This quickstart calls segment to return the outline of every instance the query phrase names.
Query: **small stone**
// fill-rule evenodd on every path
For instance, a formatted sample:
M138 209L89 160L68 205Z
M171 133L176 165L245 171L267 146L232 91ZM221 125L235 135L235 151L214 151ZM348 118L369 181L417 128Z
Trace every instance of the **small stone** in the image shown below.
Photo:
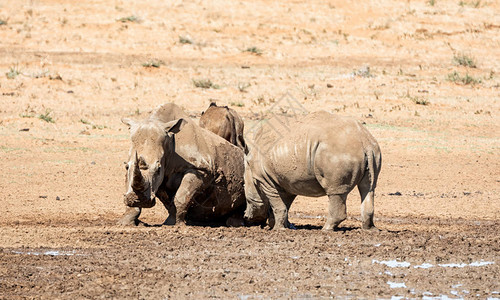
M398 191L394 193L390 193L387 195L396 196L401 196L402 194Z
M333 85L329 83L327 83L327 88L333 88Z
M58 201L61 200L59 196L56 196L56 200Z

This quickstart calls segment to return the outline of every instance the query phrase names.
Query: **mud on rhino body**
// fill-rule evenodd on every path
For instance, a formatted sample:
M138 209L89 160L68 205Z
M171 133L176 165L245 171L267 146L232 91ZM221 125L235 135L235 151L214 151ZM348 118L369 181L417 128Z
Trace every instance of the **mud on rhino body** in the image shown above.
M353 119L330 114L322 110L296 120L288 119L288 125L272 118L257 131L249 153L245 158L245 190L247 202L245 217L248 221L263 222L269 217L270 226L276 228L289 228L288 212L293 201L297 195L316 197L327 195L329 199L327 220L323 228L325 230L335 229L346 217L346 201L348 193L357 185L361 198L361 208L362 228L367 229L374 228L373 220L374 210L374 192L381 166L381 153L378 143L361 123Z
M157 108L147 119L140 121L125 119L122 121L130 126L132 144L130 149L126 180L127 190L124 199L126 211L119 223L125 225L138 224L138 219L142 209L154 206L158 198L168 211L169 215L164 224L170 225L186 223L184 221L205 222L225 220L234 215L243 214L245 203L243 182L244 166L243 151L215 134L199 127L175 104L167 103Z
M203 112L199 122L200 127L207 129L222 137L234 145L236 145L246 153L248 153L248 149L245 142L243 132L244 134L244 122L234 109L232 109L227 106L217 106L215 102L212 102L205 112Z

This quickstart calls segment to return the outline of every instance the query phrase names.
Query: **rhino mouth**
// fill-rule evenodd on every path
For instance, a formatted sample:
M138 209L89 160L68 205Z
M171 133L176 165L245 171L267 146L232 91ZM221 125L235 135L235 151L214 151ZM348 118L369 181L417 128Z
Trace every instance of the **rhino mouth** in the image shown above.
M139 165L139 158L137 152L135 154L135 160L133 164L133 168L128 176L131 176L131 191L130 191L124 195L124 202L126 206L132 207L149 208L153 207L156 203L156 196L152 190L149 194L148 191L150 188L149 181L145 179L141 173Z
M132 207L149 208L153 207L156 203L156 198L155 196L151 197L142 197L138 195L135 193L129 193L124 196L124 202L126 206Z

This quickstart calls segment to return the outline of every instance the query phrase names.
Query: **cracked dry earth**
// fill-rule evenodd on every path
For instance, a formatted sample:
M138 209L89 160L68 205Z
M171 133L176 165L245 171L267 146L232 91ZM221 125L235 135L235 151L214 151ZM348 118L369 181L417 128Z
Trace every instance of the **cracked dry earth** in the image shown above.
M0 299L77 299L88 298L145 299L254 299L355 298L500 299L500 118L500 3L496 1L387 1L146 1L2 0L0 8L0 206ZM298 197L291 208L290 219L299 229L273 232L259 227L237 228L192 226L160 227L167 214L161 206L145 209L141 218L148 226L125 228L114 225L123 212L124 166L129 146L129 132L120 121L121 117L145 118L152 109L165 102L175 102L197 120L212 100L233 107L244 119L250 143L254 126L269 115L286 118L295 112L322 109L362 120L382 147L383 163L375 198L375 222L381 232L361 231L359 197L354 190L348 198L348 218L337 232L321 232L325 219L327 199ZM215 86L204 90L193 83L208 78ZM459 63L464 54L473 64Z

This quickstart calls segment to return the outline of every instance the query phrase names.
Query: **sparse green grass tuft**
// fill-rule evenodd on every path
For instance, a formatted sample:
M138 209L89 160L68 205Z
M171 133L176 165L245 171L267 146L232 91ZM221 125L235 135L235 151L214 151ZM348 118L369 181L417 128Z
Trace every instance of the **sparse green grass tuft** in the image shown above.
M252 47L250 47L245 50L244 51L244 52L248 52L259 56L263 54L263 51L260 49L254 46Z
M142 19L139 17L134 15L130 15L132 16L123 17L117 20L118 21L123 23L130 22L134 23L138 23L142 22Z
M477 66L475 61L473 57L471 57L464 53L460 53L462 54L454 55L453 60L453 62L461 66L472 68L476 68Z
M246 94L247 90L246 89L252 85L250 83L246 83L240 82L238 84L238 90L241 92L245 92Z
M93 124L92 127L92 129L97 129L101 130L105 128L107 128L107 126L105 125L101 125Z
M215 84L209 79L192 79L192 81L195 87L206 89L212 88L213 89L219 89L220 87L219 85Z
M457 71L453 71L455 72L448 74L447 79L447 80L452 82L461 84L465 85L469 85L469 84L473 85L478 84L482 82L481 79L478 79L471 76L467 73L462 77Z
M148 68L152 67L159 68L160 66L166 64L163 61L155 59L152 59L142 64L142 66Z
M459 6L463 7L465 6L469 6L475 8L479 8L481 4L481 0L478 0L474 1L470 1L472 2L465 1L461 1L459 2Z
M357 76L365 78L370 78L375 76L371 73L370 68L369 66L365 66L357 70L355 70L351 73L353 76Z
M5 25L7 25L7 21L6 20L0 19L0 26Z
M430 102L426 99L421 97L415 96L411 96L408 90L405 96L405 97L409 99L413 102L418 105L421 105L426 106L430 104Z
M425 106L431 103L427 100L423 98L415 97L413 97L412 100L415 104L419 105L423 105Z
M17 65L15 66L10 67L9 71L6 73L6 77L9 79L14 79L19 75L21 74L19 67Z
M40 119L46 122L51 123L55 123L54 119L50 116L51 110L47 109L45 113L43 114L41 114L37 117Z
M230 105L233 106L240 107L244 107L244 103L242 102L231 102Z
M80 119L80 122L86 125L90 125L92 124L88 121L84 119Z
M434 6L436 3L436 1L434 0L430 0L427 2L430 6Z
M188 36L179 36L179 42L182 44L192 44L194 43L192 39Z

